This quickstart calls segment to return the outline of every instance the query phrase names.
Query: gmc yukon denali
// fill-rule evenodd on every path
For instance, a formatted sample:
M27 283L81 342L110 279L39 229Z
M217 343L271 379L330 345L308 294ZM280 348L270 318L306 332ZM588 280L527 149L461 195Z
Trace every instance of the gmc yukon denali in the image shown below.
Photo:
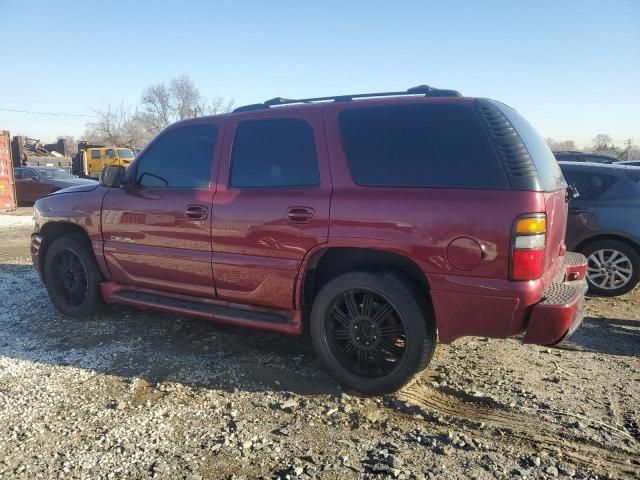
M516 110L493 100L465 97L456 91L422 86L403 91L291 100L280 98L238 108L232 113L177 122L158 135L127 168L112 165L103 171L100 184L72 187L36 201L31 253L54 305L64 315L78 318L94 314L103 303L116 303L291 334L309 332L318 357L329 372L344 386L371 395L397 390L429 363L438 340L446 344L462 336L521 337L524 342L550 346L563 340L580 325L583 315L586 263L583 255L567 252L564 243L569 193L557 160L530 124Z

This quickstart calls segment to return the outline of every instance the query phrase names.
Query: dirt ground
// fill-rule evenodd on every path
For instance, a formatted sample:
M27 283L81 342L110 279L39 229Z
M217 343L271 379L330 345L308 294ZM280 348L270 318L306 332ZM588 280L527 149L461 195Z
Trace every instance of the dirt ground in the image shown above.
M30 262L28 208L11 217L0 216L0 478L236 478L405 478L640 478L640 289L617 299L588 298L585 323L568 342L553 348L524 345L516 339L500 340L469 338L439 346L429 369L420 374L416 382L394 395L367 399L342 390L321 370L308 339L223 326L174 315L117 307L86 321L71 320L56 313Z

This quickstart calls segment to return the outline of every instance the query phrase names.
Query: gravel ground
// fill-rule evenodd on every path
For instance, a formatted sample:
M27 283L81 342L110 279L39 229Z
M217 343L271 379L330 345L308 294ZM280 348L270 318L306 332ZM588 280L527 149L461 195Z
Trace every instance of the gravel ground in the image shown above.
M586 321L570 341L553 348L523 345L517 340L462 339L453 344L439 346L431 366L413 384L394 395L378 398L363 398L341 390L320 368L308 339L228 327L172 315L115 307L85 322L64 318L55 311L27 256L30 221L0 218L0 478L324 478L333 479L366 478L640 478L640 289L618 299L588 298Z

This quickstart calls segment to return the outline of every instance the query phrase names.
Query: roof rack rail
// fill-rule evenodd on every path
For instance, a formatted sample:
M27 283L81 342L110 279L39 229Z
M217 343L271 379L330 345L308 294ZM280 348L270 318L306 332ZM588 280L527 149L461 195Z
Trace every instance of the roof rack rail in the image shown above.
M234 109L234 113L241 112L265 109L275 106L304 103L327 102L344 102L359 98L369 98L399 96L421 95L429 97L459 97L463 95L457 90L435 88L427 85L421 85L407 89L406 91L384 92L331 96L300 99L289 99L281 97L277 97L258 104L251 104Z

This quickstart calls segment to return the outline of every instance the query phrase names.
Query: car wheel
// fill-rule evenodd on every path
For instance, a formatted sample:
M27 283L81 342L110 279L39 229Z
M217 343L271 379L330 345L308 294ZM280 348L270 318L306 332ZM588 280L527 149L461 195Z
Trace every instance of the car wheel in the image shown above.
M434 318L424 296L408 279L401 275L389 272L379 274L364 272L355 272L342 275L328 282L320 291L314 301L311 313L311 332L312 342L320 360L332 376L343 386L367 394L383 394L395 391L410 381L414 374L427 366L433 355L436 343L436 328Z
M614 240L601 240L588 245L583 251L588 260L587 271L587 280L590 292L604 296L616 296L624 294L632 290L637 284L640 278L640 256L636 250L628 244Z
M80 318L93 314L102 304L102 299L99 284L102 278L92 252L80 236L62 236L55 240L47 250L44 262L44 279L50 298L57 309L63 314L71 317Z

